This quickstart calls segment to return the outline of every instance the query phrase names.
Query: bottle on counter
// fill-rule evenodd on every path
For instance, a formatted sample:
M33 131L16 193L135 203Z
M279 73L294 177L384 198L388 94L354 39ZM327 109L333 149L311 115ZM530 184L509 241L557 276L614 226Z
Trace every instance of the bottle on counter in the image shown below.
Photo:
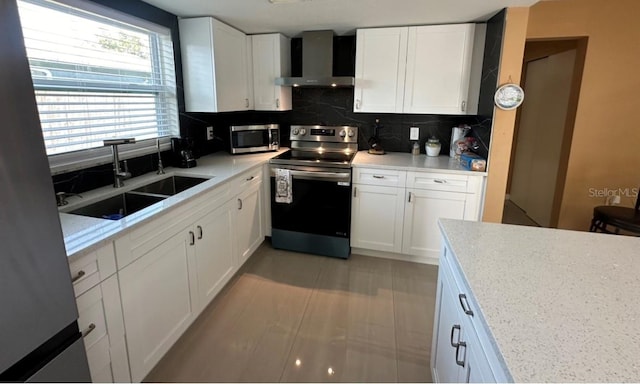
M441 144L437 138L432 137L428 139L427 143L425 144L425 148L427 156L439 156L441 149Z
M412 149L412 155L419 155L420 153L420 147L418 143L419 142L414 142Z

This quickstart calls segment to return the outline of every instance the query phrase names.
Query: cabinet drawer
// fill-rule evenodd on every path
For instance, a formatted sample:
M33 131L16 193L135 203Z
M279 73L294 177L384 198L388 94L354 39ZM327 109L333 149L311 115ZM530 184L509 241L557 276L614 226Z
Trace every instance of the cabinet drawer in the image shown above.
M95 286L101 281L112 275L116 272L115 256L112 242L94 251L88 253L75 259L69 266L75 294L78 297L91 288Z
M234 194L242 193L242 192L256 184L260 184L262 180L262 169L263 168L259 167L235 177L232 181L232 190Z
M105 314L103 303L103 297L101 288L99 285L92 288L80 296L76 299L79 315L78 322L78 326L83 335L85 348L89 349L102 339L107 333ZM107 348L108 350L108 341Z
M413 171L407 173L407 187L411 188L443 191L462 192L468 192L468 176L462 175L425 172L411 172Z
M361 168L354 168L353 173L353 183L358 184L376 185L383 186L404 187L406 179L406 172L404 171L383 169Z

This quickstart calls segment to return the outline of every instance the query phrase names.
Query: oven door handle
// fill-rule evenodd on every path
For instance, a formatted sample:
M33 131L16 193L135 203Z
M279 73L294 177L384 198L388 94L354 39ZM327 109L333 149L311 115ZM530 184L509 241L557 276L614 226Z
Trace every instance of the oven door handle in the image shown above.
M334 172L316 171L312 171L290 170L290 175L296 178L310 180L337 181L335 182L350 182L350 172ZM272 170L270 175L275 176L275 170Z

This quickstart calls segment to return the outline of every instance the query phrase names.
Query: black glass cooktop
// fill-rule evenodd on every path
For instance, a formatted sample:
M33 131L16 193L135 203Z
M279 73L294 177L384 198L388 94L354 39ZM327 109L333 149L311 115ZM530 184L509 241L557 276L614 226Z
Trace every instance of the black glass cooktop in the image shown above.
M282 164L294 164L301 163L307 165L313 164L322 165L340 166L349 167L355 153L351 152L350 153L342 152L326 152L302 150L291 149L271 159L271 163Z

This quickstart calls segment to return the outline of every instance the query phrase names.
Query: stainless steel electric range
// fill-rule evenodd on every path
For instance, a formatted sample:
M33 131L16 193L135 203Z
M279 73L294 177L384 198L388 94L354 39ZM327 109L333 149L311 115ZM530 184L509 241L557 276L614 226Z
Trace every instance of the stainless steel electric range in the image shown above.
M276 248L343 258L348 258L350 253L351 171L351 162L357 151L358 128L349 126L313 126L297 125L290 128L291 149L270 160L271 187L272 245Z

